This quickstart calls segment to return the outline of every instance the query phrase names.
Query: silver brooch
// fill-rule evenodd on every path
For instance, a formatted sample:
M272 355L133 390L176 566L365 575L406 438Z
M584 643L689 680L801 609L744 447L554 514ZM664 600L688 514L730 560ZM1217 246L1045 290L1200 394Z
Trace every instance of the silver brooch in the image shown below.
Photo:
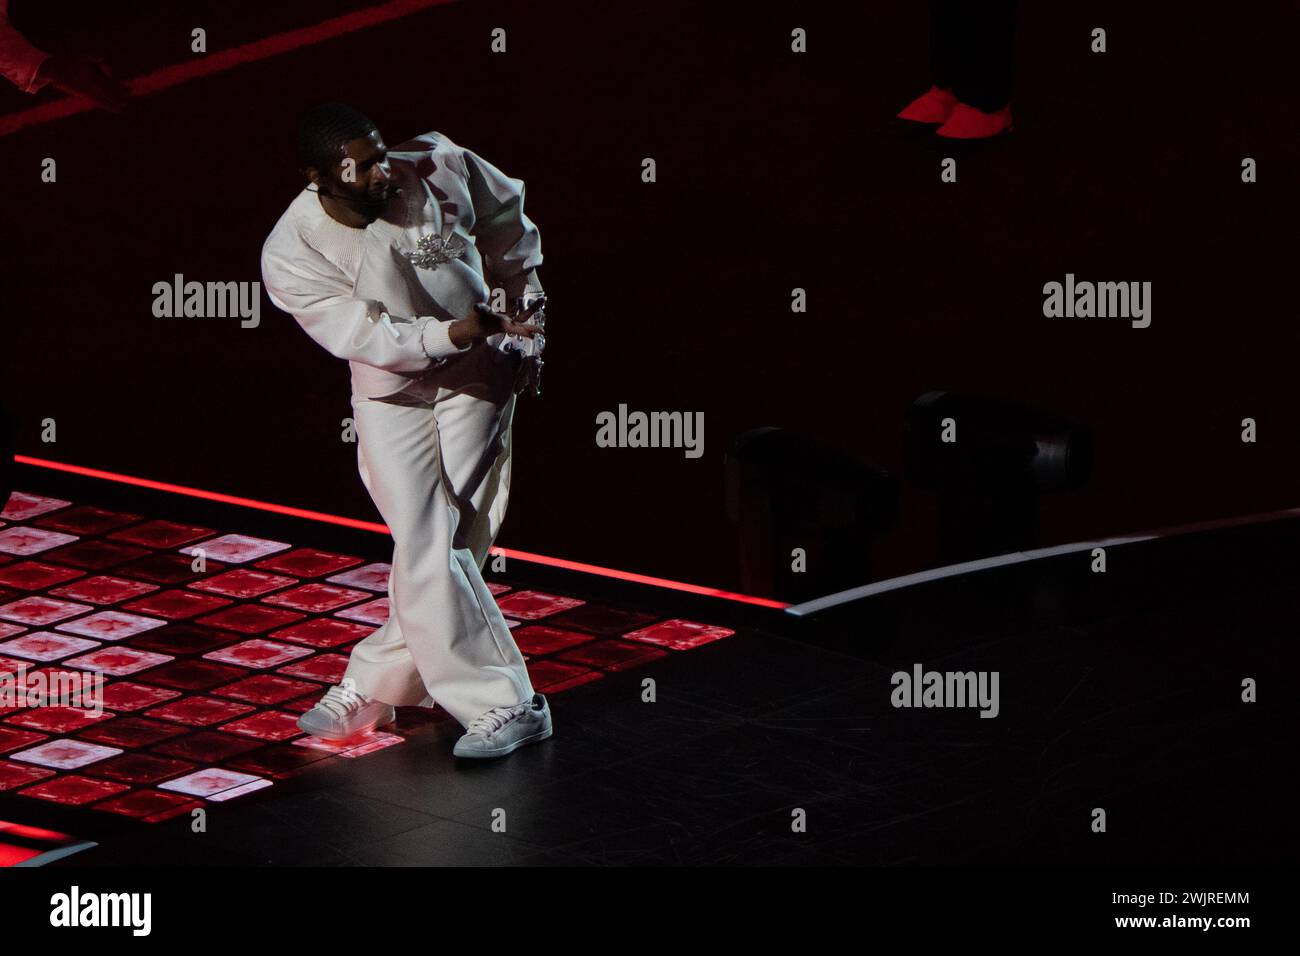
M402 252L413 265L434 270L439 265L464 257L467 246L463 238L454 232L446 239L432 233L420 237L417 243L418 252Z

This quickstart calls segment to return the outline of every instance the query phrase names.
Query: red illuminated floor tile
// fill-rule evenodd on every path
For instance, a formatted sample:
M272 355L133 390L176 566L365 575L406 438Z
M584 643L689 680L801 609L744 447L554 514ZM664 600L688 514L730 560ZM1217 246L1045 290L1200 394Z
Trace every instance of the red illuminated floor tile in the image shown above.
M649 627L626 633L625 638L665 647L674 650L686 650L730 636L736 632L730 629L679 619L672 619Z
M44 631L35 631L0 643L0 652L6 656L44 662L58 660L99 647L101 642Z
M383 625L387 620L390 613L390 606L388 597L383 597L336 613L338 617L375 625Z
M90 764L122 753L122 749L66 738L59 738L10 754L8 758L14 761L32 764L58 770L67 770L80 768Z
M494 597L500 594L511 590L511 586L500 582L485 582L490 592Z
M181 815L192 813L192 807L196 805L201 805L200 801L196 799L193 804L188 804L180 806L171 810L141 818L138 818L139 822L152 824L169 820Z
M261 633L293 623L304 618L304 614L284 609L271 608L256 604L240 604L198 619L197 623L208 626L225 628L247 634Z
M535 620L580 606L586 602L579 599L566 597L533 590L515 591L497 602L504 615L526 620Z
M0 760L0 791L8 791L54 776L55 771L31 765L16 764L5 760Z
M7 521L26 521L72 504L70 501L14 490L0 512L0 517Z
M0 528L0 552L18 556L27 556L48 551L77 540L76 536L58 532L24 526Z
M148 685L131 681L118 681L105 686L103 693L103 707L115 711L133 711L156 705L180 696L182 692L172 689Z
M371 597L370 592L331 584L313 583L269 596L262 599L261 603L317 613L325 613Z
M283 709L300 714L309 710L320 700L323 695L324 691L318 684L316 690L312 693L296 699L285 702L280 705Z
M95 804L94 809L134 818L145 819L155 822L170 818L202 805L200 800L181 794L172 794L157 790L136 790Z
M527 625L519 628L512 633L521 650L530 655L540 656L555 653L594 640L593 636L588 633L570 631L544 625Z
M536 691L544 693L556 693L569 688L603 678L603 674L575 664L569 664L556 661L539 661L529 663L528 668L529 677Z
M122 512L116 512L88 505L80 505L61 510L56 513L37 518L31 523L43 528L83 535L96 535L118 529L141 520L141 516Z
M202 764L215 764L262 746L264 742L249 738L213 731L200 731L150 747L151 753L193 760Z
M46 739L48 735L31 730L22 729L11 726L0 726L0 754L6 753L26 748Z
M176 655L200 654L244 639L243 634L186 624L174 624L125 640L128 645L141 649Z
M311 682L295 679L275 674L258 674L212 690L212 694L258 704L268 705L281 703L307 693L320 694L320 685Z
M149 554L146 549L100 539L84 539L44 553L49 560L89 570L103 570Z
M288 740L301 735L302 731L297 726L298 715L292 713L268 710L221 725L220 729L225 732L239 734L267 741L278 742Z
M19 795L42 799L62 804L73 805L84 805L122 793L130 789L127 785L105 780L100 780L70 773L17 791Z
M54 596L89 602L93 604L104 605L113 604L158 590L159 585L106 575L96 575L59 587L51 589L48 593ZM73 572L74 576L80 572Z
M548 623L556 626L576 628L607 636L616 636L648 625L661 619L661 615L594 603L589 603L580 607L560 613L549 619Z
M248 669L209 661L184 659L175 661L152 670L140 676L140 681L161 686L193 691L210 689L248 675Z
M31 595L0 606L0 619L16 622L31 627L45 626L95 609L92 605L55 599L37 595Z
M41 561L29 560L15 562L0 568L0 585L4 585L22 590L40 590L84 576L82 571Z
M138 785L151 785L193 771L198 766L192 762L145 753L125 753L88 767L86 774Z
M283 778L290 776L302 768L333 756L325 751L288 745L270 745L231 759L225 762L228 767L260 776Z
M191 726L212 726L253 712L256 708L248 704L232 700L199 695L184 697L151 709L145 712L148 717L164 719Z
M274 574L249 568L238 568L193 583L189 586L194 589L235 598L255 598L267 593L299 583L297 578Z
M193 556L201 553L206 560L237 564L251 562L277 552L291 549L291 544L240 534L225 534L181 549L181 553Z
M93 708L99 702L97 697L107 685L101 675L59 665L43 665L27 671L24 683L29 702ZM83 696L87 700L82 703Z
M346 622L338 619L317 617L309 619L286 628L278 630L269 635L271 639L288 641L322 649L332 648L352 641L359 640L374 632L374 627L358 623Z
M391 564L382 562L375 562L335 575L330 576L326 580L332 583L361 588L376 592L387 593Z
M205 659L259 669L275 667L307 656L313 653L309 648L262 639L253 639L204 654Z
M5 717L5 725L58 734L75 732L97 723L113 719L117 714L106 710L97 715L89 708L66 706L44 706L29 708Z
M140 717L119 717L77 732L78 739L112 746L138 748L155 744L187 732L185 728L172 723Z
M122 606L127 610L173 620L186 619L230 605L232 601L227 598L178 589L157 592Z
M161 584L178 584L193 581L198 578L224 570L225 566L217 562L208 561L204 570L196 571L192 566L193 559L184 555L172 553L173 554L152 554L120 566L115 570L118 574Z
M168 549L190 543L213 535L216 530L195 525L182 524L165 520L152 520L124 530L113 532L107 536L111 539L156 549Z
M388 621L390 612L389 598L379 597L372 601L352 607L338 613L337 617L358 621L364 624L382 624Z
M305 736L294 741L292 745L326 752L340 756L356 758L402 743L404 739L397 735L379 731L371 731L346 741L328 741L317 737Z
M343 751L338 755L352 760L404 742L404 738L394 734L380 733L374 735L373 739L358 746Z
M87 654L64 661L65 665L91 670L97 670L112 676L125 676L155 667L173 659L168 655L143 651L128 647L105 647Z
M614 640L599 640L556 655L557 660L615 672L632 668L648 662L668 656L668 652L659 648L640 643Z
M22 633L27 629L19 625L4 622L0 622L0 639Z
M348 657L338 654L319 654L315 656L277 669L277 673L316 680L335 685L343 678L348 662Z
M165 626L166 621L117 610L104 610L57 626L57 630L105 641L116 641Z
M362 563L363 559L356 557L307 548L299 548L258 562L254 567L304 577L317 577L342 571Z
M215 802L222 802L241 797L259 790L268 788L273 785L273 781L263 778L259 778L251 782L238 787L232 788L206 798L207 800Z
M253 775L216 767L208 767L160 785L161 789L210 799L224 792L258 782L261 778Z

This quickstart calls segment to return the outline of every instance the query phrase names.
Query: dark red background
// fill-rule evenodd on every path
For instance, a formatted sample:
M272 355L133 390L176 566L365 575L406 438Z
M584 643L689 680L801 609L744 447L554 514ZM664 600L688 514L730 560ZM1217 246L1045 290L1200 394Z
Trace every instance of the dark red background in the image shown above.
M682 3L457 3L142 98L126 115L82 114L0 140L6 309L0 398L19 415L19 452L352 516L377 518L355 470L355 447L337 440L348 406L347 370L264 300L260 329L242 330L236 320L154 319L151 286L179 272L198 281L258 281L261 241L298 187L291 143L297 114L317 100L346 98L372 115L390 143L435 128L528 182L527 210L542 229L551 328L544 398L524 401L516 420L515 490L500 545L721 587L739 585L735 538L722 509L722 453L733 434L761 424L789 426L898 472L905 405L927 389L974 389L1053 407L1097 428L1099 464L1088 489L1047 502L1043 544L1292 505L1300 426L1293 396L1296 119L1287 60L1297 27L1295 11L1203 3L1022 4L1015 140L959 161L959 183L938 182L939 152L891 136L889 117L925 85L925 5L738 5ZM346 2L62 4L13 1L14 21L47 48L102 52L124 77L189 59L189 29L202 25L215 51L366 6ZM1153 281L1153 326L1139 331L1120 321L1053 322L1041 317L1042 284L1072 272L1081 279ZM597 449L595 414L629 408L705 412L705 457L687 460L680 449ZM877 572L885 576L934 564L934 499L907 488L898 528L881 544ZM25 109L34 100L0 88L0 113ZM808 29L810 53L789 53L789 30ZM788 312L793 286L808 289L810 313ZM1259 420L1259 444L1239 442L1241 418ZM508 30L508 55L489 53L489 30ZM1088 52L1092 27L1108 29L1109 53ZM1259 161L1259 183L1240 182L1242 157ZM39 182L40 161L58 160L58 184ZM643 157L658 160L658 183L639 182ZM58 421L58 444L40 443L41 419Z

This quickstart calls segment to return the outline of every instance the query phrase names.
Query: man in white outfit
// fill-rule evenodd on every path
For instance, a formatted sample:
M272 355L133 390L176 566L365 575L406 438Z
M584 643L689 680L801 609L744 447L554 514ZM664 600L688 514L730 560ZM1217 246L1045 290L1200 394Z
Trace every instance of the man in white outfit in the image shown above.
M262 248L262 272L267 295L334 356L349 359L360 477L394 536L388 622L354 646L345 677L298 721L304 731L326 739L348 739L393 720L393 705L442 705L466 730L453 752L464 757L497 757L553 734L549 704L532 688L525 662L481 573L504 516L509 494L512 412L543 346L541 319L542 291L535 269L542 261L538 228L523 214L524 184L435 131L388 150L373 122L344 104L324 104L305 116L299 134L300 161L310 183L279 219ZM487 302L503 297L514 307L510 315L493 310Z

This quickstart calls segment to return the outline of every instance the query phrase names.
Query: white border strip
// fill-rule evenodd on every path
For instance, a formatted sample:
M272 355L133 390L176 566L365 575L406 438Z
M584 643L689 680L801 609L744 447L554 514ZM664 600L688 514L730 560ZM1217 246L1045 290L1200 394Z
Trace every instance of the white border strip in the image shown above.
M921 584L994 568L1024 563L1060 555L1195 533L1300 517L1300 507L1284 510L1175 526L1093 541L1078 542L995 556L964 562L888 579L818 598L786 608L785 613L801 617L844 604Z

